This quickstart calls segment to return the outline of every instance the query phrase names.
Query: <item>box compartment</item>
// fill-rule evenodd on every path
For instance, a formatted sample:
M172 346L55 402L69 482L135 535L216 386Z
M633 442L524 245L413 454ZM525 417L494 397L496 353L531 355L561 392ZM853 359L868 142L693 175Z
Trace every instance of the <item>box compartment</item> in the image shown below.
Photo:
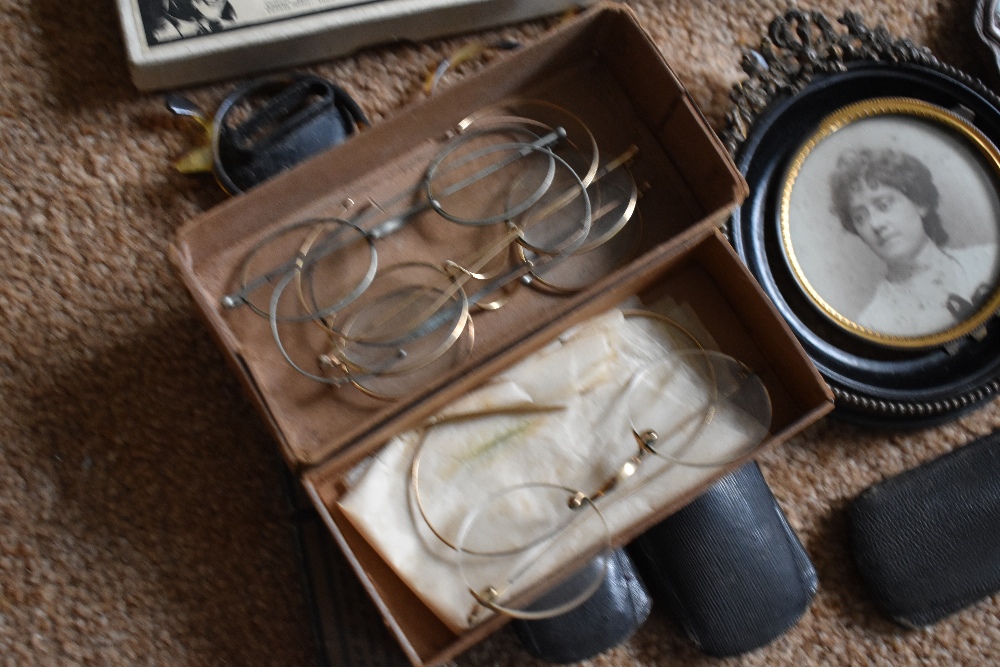
M662 264L720 225L747 188L703 119L654 46L625 9L604 8L567 24L547 39L517 53L427 102L400 111L396 116L299 167L198 217L181 228L172 255L202 312L269 421L289 463L298 469L318 465L338 454L364 456L368 445L381 443L556 336L559 331L613 305L604 294L616 284L626 283ZM267 321L245 308L225 311L219 299L233 289L240 261L261 238L284 225L311 218L346 216L345 203L384 200L414 182L456 124L474 111L517 96L541 99L571 110L591 128L603 155L616 156L635 144L639 151L630 168L644 192L637 206L644 221L643 253L631 264L572 297L554 296L525 288L507 307L480 317L473 356L418 394L394 403L339 401L337 411L329 410L331 389L299 375L277 354ZM471 247L449 222L437 227L410 225L384 240L378 251L381 266L420 257L432 261L468 254Z
M796 351L793 336L725 240L718 234L712 234L663 266L644 275L635 282L615 292L623 298L637 295L644 304L656 303L666 296L691 306L719 349L743 361L761 375L773 403L772 436L763 447L767 448L784 441L827 413L832 407L832 398L811 363ZM502 625L504 618L493 618L461 635L456 635L427 608L357 531L336 504L344 488L344 469L331 465L303 475L307 489L335 537L414 664L431 666L452 658ZM659 510L614 538L617 545L625 544L684 505L699 493L703 486L683 491L665 500ZM705 471L704 485L747 462L744 458L722 468Z

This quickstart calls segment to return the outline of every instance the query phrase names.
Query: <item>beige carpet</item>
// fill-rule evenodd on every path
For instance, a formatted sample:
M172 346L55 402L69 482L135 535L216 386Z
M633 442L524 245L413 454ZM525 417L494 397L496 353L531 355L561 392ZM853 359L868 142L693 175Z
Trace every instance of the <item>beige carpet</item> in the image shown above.
M0 0L0 543L0 665L315 665L314 649L281 482L278 455L199 320L165 256L177 226L223 198L210 180L181 176L169 166L195 138L188 124L169 116L159 95L139 95L129 83L113 3ZM867 486L1000 426L1000 405L994 404L939 429L897 434L869 433L828 420L763 458L764 473L817 566L822 586L813 605L798 625L773 645L738 659L719 661L703 657L657 612L630 642L593 663L603 665L913 665L1000 664L1000 597L994 597L925 631L904 631L884 619L866 597L845 549L843 506ZM720 128L730 86L741 77L738 46L753 43L784 2L630 1L711 122ZM356 95L375 123L418 95L424 73L462 40L368 50L318 68ZM981 72L974 50L970 1L814 2L834 17L850 6L972 72ZM455 661L466 667L527 664L510 636L502 632ZM224 84L191 91L196 101L211 109L230 87ZM547 25L539 21L517 33L531 40Z

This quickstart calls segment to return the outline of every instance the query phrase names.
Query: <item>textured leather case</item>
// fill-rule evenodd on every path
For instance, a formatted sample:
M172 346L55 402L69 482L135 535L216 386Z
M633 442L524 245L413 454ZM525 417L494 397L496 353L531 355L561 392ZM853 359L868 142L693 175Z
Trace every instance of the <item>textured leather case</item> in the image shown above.
M850 506L848 512L853 555L860 574L876 604L896 622L909 627L920 627L929 625L1000 589L1000 433L994 432L916 468L887 479L867 489Z
M618 549L613 552L603 584L592 597L574 609L552 618L528 621L516 620L512 624L521 645L535 657L554 663L568 663L588 659L617 645L633 634L648 617L651 606L650 597L631 560L624 550Z
M812 600L818 584L816 570L774 498L756 463L751 462L721 479L694 501L635 540L629 547L641 574L667 613L678 621L692 641L708 654L721 657L741 654L769 643L798 621Z

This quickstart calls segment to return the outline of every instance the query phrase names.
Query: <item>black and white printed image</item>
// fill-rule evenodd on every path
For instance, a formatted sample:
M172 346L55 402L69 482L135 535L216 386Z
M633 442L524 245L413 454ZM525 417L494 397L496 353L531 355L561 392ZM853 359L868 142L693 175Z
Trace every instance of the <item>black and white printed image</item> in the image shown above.
M237 26L239 19L236 6L229 0L143 0L143 10L142 14L147 33L147 39L150 44L157 44L185 38L216 33Z
M298 16L361 5L374 5L387 0L134 0L142 20L148 46L175 43L180 40L210 35L233 29L276 22Z
M955 328L978 313L996 292L998 277L998 229L1000 225L1000 199L997 194L996 166L960 131L932 120L904 114L882 114L856 120L822 138L806 155L793 179L783 224L787 254L794 259L796 277L822 309L887 339L933 337Z

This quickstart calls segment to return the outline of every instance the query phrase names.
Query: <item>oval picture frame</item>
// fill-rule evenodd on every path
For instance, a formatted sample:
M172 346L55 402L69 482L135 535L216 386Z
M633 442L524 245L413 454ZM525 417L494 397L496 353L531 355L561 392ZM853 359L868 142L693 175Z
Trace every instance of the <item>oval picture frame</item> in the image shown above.
M937 60L927 49L892 35L882 27L870 29L856 13L846 13L835 23L816 11L791 10L775 18L757 48L743 50L742 66L748 77L734 86L731 96L733 103L720 136L749 185L749 196L732 212L726 231L733 248L791 329L835 396L834 417L867 426L912 428L933 425L956 417L1000 395L1000 318L990 316L997 290L960 324L931 331L916 329L896 338L874 327L863 327L876 333L855 330L825 313L797 276L782 239L781 206L793 161L827 123L856 104L867 105L880 98L914 99L967 123L996 147L1000 142L1000 97L982 82ZM832 302L833 309L855 324L867 293L857 292L855 307ZM810 279L817 294L832 301L837 289L851 290ZM818 253L834 254L825 238L810 242ZM927 122L964 137L964 130L952 129L937 116ZM819 204L828 223L841 227L825 202ZM806 247L792 246L802 268ZM846 263L845 274L860 274L857 264ZM853 259L856 251L842 250L839 255Z
M1000 309L1000 152L982 132L955 113L916 98L872 98L848 105L823 119L815 133L793 155L782 186L779 216L781 246L797 283L819 311L846 331L876 344L892 347L917 348L945 345L979 330Z

